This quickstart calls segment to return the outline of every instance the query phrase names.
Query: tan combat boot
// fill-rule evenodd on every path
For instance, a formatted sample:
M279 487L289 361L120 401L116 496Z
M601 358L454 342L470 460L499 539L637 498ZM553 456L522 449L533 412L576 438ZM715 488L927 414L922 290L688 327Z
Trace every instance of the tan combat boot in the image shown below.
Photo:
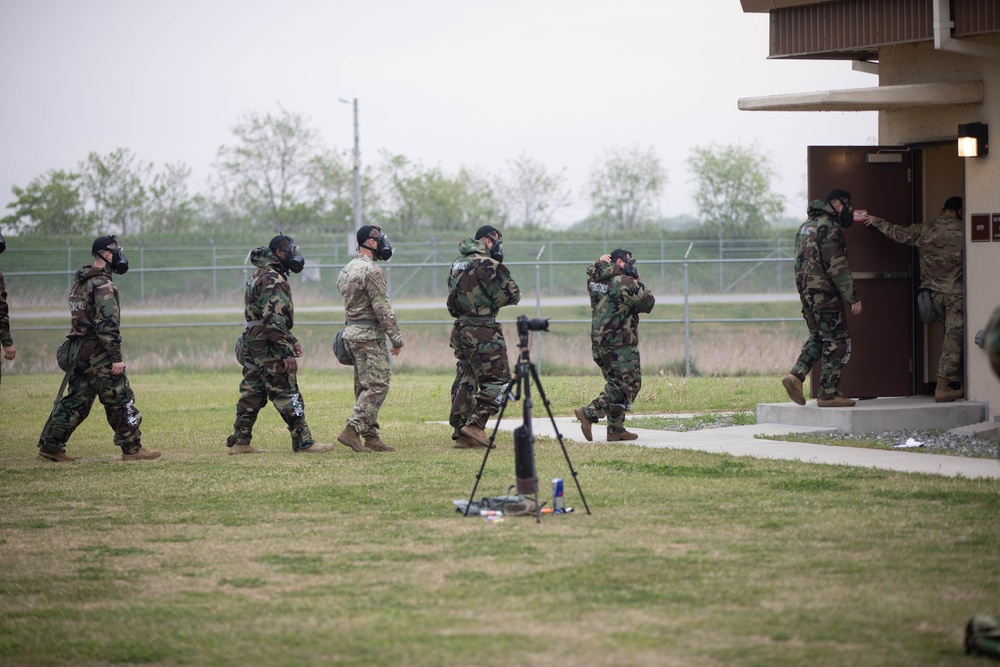
M370 435L366 434L364 437L364 445L373 452L392 452L396 450L393 447L384 443L378 435Z
M56 453L39 450L39 456L48 460L55 462L72 462L77 460L77 458L69 455L64 450Z
M587 441L592 441L592 422L587 418L584 407L579 407L574 412L575 417L580 421L582 434Z
M372 450L364 446L358 433L352 426L347 425L337 439L340 443L359 453L370 453Z
M607 433L607 441L611 442L614 441L623 441L634 440L638 438L638 434L626 430L621 432Z
M122 453L122 461L149 460L158 459L162 455L159 451L147 449L141 445L136 452L129 454Z
M949 379L939 377L935 391L935 401L940 403L953 401L960 398L964 398L964 389L961 385L956 389L951 388Z
M297 450L297 453L313 453L311 454L327 453L333 449L333 445L327 444L313 443L311 446Z
M460 428L460 433L475 442L480 447L488 448L492 446L483 428L474 424L470 424Z
M803 381L791 373L782 378L782 383L790 399L798 405L806 405L806 400L803 391Z
M818 398L817 403L818 407L824 408L829 407L851 407L855 406L856 402L855 400L847 398L839 394L829 398Z

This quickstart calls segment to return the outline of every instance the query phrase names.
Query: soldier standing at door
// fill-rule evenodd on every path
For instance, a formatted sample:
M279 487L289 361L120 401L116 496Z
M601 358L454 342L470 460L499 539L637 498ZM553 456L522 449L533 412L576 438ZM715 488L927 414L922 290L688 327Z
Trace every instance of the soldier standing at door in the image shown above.
M839 388L841 370L850 360L851 346L844 304L850 304L852 314L861 315L862 303L855 290L847 255L843 230L854 222L850 193L838 188L830 191L824 200L815 200L808 205L808 220L800 226L796 239L795 276L803 313L810 334L802 348L799 358L782 382L790 398L799 405L805 405L802 382L818 359L822 363L817 405L821 407L852 407L856 402L842 395Z
M964 236L962 221L963 199L954 195L947 199L937 219L920 224L905 226L893 224L881 218L869 215L865 218L865 225L874 227L893 241L918 247L921 282L920 288L929 292L935 314L944 327L944 340L938 366L938 378L935 393L935 402L950 402L965 396L962 381L962 361L964 330L963 270L964 262L963 246Z

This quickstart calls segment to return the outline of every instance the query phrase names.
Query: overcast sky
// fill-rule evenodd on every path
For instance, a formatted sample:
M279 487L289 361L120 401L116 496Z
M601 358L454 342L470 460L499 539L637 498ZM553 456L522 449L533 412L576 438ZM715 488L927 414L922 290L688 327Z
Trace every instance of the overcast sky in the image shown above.
M146 2L126 0L0 0L0 217L8 213L12 185L22 186L51 169L74 169L92 151L104 154L123 146L158 168L169 162L184 162L194 168L190 188L201 191L220 145L233 143L232 128L245 112L277 112L278 105L309 118L328 146L353 147L352 112L339 98L359 98L362 162L375 162L381 148L453 173L463 165L495 173L522 153L564 172L579 202L562 221L588 212L584 186L589 170L609 147L652 146L665 165L669 181L660 208L664 216L695 212L685 161L695 145L760 142L781 175L775 186L795 216L804 209L806 146L875 143L876 113L738 112L739 97L878 85L875 76L853 72L848 61L768 61L768 16L743 13L738 0L225 0Z

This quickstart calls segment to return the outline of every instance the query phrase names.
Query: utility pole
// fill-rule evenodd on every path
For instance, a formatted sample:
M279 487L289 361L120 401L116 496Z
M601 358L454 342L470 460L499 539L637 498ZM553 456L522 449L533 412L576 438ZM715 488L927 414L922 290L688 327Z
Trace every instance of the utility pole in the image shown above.
M354 226L355 232L359 231L362 226L362 214L360 184L360 159L358 99L354 97L353 102L354 128L353 171L354 203ZM347 104L351 103L348 99L339 98L340 102Z

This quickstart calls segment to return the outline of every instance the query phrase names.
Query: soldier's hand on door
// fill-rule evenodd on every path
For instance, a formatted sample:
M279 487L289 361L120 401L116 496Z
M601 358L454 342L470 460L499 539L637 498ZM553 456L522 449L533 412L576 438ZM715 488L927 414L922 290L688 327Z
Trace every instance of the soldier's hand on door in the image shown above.
M859 301L851 305L851 310L852 314L856 315L860 315L862 311L862 303L863 302Z

